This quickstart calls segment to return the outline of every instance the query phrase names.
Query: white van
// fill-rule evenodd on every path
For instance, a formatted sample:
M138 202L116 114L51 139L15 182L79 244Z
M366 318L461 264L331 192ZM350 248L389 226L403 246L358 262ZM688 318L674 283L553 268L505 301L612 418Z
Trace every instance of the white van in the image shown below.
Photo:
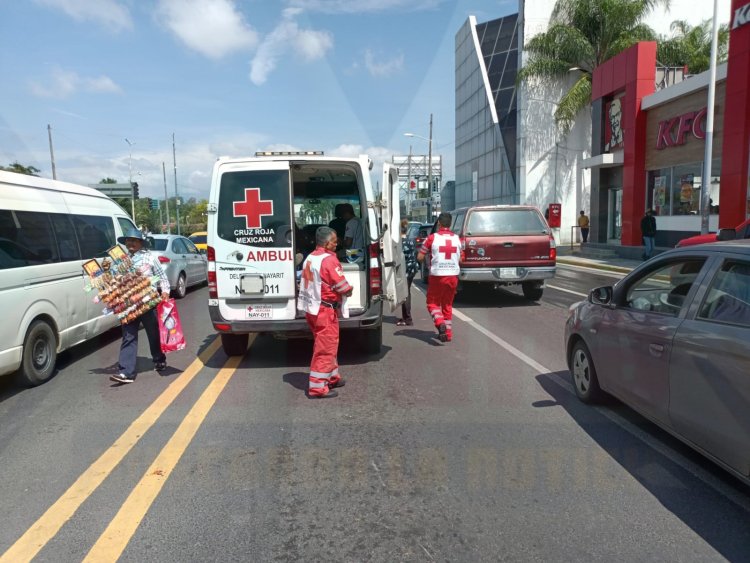
M38 385L52 377L58 353L118 325L116 316L103 316L101 305L93 302L93 293L84 291L83 262L95 257L103 257L107 249L115 245L118 237L135 226L125 211L111 199L94 189L48 179L0 171L0 309L5 317L0 326L0 375L18 370L21 380L29 385Z
M407 288L400 232L398 173L395 166L385 163L381 179L382 195L376 202L369 175L373 162L365 155L354 158L325 157L321 152L256 153L256 158L233 159L221 158L214 165L208 208L209 311L214 327L220 335L226 355L241 355L247 350L248 333L267 332L286 337L309 332L304 313L297 310L298 282L302 261L315 247L315 233L318 227L331 224L338 204L350 204L364 229L365 247L360 258L351 262L342 255L341 260L345 276L355 290L347 301L349 317L340 319L340 328L361 330L366 352L377 353L381 350L383 301L393 310L405 300Z

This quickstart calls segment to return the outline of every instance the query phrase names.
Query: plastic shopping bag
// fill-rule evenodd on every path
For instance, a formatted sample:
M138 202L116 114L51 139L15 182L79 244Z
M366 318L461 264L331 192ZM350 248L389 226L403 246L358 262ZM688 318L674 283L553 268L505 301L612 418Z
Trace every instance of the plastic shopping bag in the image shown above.
M179 316L174 299L170 299L160 302L157 307L157 313L160 336L161 349L165 353L185 349L185 341Z

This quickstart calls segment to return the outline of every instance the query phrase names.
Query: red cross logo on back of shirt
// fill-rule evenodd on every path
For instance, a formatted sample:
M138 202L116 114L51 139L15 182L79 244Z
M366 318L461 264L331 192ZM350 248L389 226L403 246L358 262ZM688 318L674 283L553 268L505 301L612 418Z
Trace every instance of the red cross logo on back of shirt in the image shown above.
M256 229L261 228L261 217L273 215L273 200L260 200L260 188L245 188L245 201L235 201L233 204L233 213L234 217L245 217L246 229Z
M444 254L447 260L451 259L452 254L458 252L459 248L452 245L452 240L448 239L445 245L438 247L438 251Z
M305 282L305 289L308 289L309 283L314 281L314 275L312 269L311 262L308 261L304 269L302 274L302 278Z

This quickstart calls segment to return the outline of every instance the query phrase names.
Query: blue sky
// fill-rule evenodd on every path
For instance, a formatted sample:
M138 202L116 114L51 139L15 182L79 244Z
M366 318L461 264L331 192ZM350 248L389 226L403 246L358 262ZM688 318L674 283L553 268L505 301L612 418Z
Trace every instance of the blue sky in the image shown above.
M427 152L427 142L402 136L405 131L428 137L430 112L434 114L433 151L444 158L444 180L454 178L454 33L471 13L481 22L518 11L516 0L2 0L0 25L0 165L15 161L40 168L42 176L52 177L46 124L51 124L58 179L85 184L110 176L124 183L128 179L129 139L132 144L132 170L142 196L163 197L162 161L166 163L168 189L173 192L172 132L176 137L177 180L181 196L207 197L213 161L220 155L241 156L260 150L320 150L339 155L370 154L377 161L389 160L392 154L407 154L411 142L415 154Z

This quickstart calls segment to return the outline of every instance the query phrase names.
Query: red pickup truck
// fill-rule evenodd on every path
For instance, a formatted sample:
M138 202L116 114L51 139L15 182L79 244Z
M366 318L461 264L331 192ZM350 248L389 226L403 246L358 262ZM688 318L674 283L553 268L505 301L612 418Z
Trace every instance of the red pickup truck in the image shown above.
M723 229L718 233L710 233L703 235L698 235L684 239L678 242L677 247L682 247L706 243L711 243L719 241L728 240L750 239L750 218L734 229L734 235L732 235L732 229Z
M536 207L520 205L498 205L463 208L451 211L452 221L451 230L460 237L463 251L461 256L459 280L462 290L472 285L485 284L496 286L520 285L526 298L535 302L543 296L544 280L554 278L556 270L556 244L547 222ZM428 280L429 264L423 263L423 279Z

